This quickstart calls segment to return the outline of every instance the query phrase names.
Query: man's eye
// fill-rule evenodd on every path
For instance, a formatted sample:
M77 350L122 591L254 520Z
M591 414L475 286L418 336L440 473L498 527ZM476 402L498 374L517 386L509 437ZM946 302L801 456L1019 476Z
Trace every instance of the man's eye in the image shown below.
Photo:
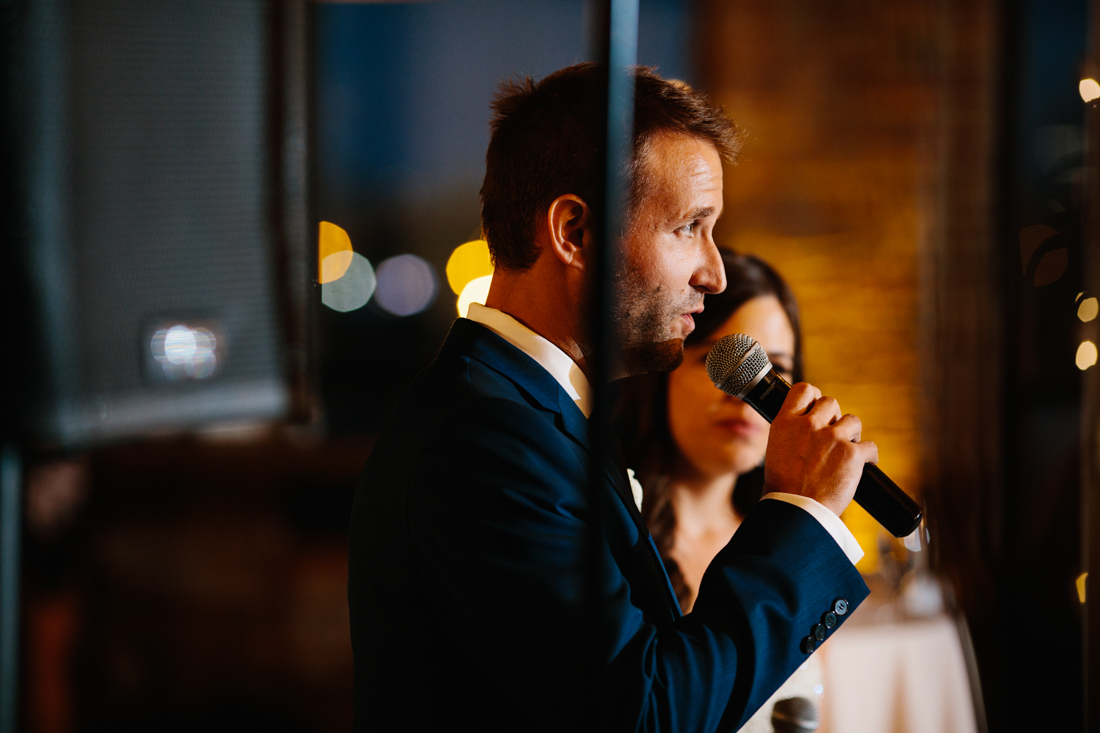
M691 222L684 225L678 230L682 233L688 236L693 235L694 231L698 225L698 222Z

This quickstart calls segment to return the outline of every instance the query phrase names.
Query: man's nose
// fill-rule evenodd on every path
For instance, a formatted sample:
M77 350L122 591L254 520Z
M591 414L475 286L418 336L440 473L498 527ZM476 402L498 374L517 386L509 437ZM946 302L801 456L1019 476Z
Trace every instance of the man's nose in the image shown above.
M725 268L719 251L713 240L708 239L704 246L703 260L693 275L691 283L692 287L706 294L717 294L725 290L727 283Z

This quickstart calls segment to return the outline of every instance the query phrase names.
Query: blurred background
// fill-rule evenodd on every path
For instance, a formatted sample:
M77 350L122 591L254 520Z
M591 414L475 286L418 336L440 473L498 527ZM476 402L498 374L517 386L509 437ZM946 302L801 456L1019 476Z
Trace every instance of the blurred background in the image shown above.
M456 315L485 289L492 268L480 237L478 200L493 89L508 75L539 77L595 55L598 5L590 0L443 0L411 2L0 0L3 77L0 286L4 373L0 478L0 680L0 718L14 730L350 730L352 669L346 597L346 537L354 483L395 400L433 356ZM844 518L868 553L859 566L875 592L866 609L825 647L824 731L1100 730L1100 606L1089 601L1088 565L1100 562L1097 320L1100 273L1095 3L1088 0L641 0L638 61L708 92L749 135L740 165L728 168L718 244L765 257L790 281L802 305L808 379L861 417L886 472L927 507L926 525L905 543L888 537L854 504Z

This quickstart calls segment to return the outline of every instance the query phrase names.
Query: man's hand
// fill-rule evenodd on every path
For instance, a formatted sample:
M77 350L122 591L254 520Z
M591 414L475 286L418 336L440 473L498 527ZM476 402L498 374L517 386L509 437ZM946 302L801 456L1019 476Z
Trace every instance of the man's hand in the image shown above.
M771 427L765 461L765 490L801 495L816 500L839 516L852 500L865 463L878 463L878 448L872 441L860 442L862 422L853 414L842 415L837 400L822 396L819 389L804 382L793 385Z

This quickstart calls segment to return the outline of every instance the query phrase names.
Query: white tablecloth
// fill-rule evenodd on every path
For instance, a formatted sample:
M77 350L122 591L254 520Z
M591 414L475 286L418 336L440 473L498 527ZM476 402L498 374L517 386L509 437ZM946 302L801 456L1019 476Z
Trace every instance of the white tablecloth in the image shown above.
M825 668L822 733L976 733L975 717L967 672L957 629L950 619L940 616L928 620L868 625L845 624L821 648Z

